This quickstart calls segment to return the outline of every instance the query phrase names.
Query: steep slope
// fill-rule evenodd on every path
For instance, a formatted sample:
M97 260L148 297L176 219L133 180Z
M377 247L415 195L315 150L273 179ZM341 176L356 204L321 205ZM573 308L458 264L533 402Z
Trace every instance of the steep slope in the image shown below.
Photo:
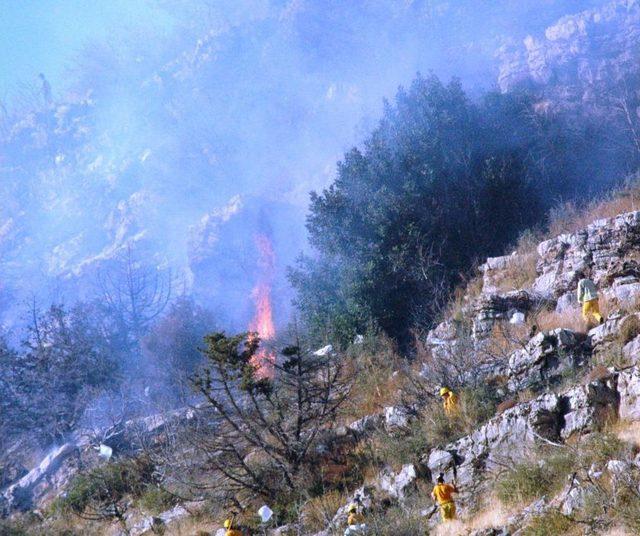
M360 448L382 436L397 445L395 455L378 448L378 461L369 466L378 470L360 482L364 487L351 491L362 498L372 527L394 528L400 535L430 527L442 534L536 534L540 526L550 534L582 530L586 526L597 533L620 525L633 532L640 518L635 516L634 477L640 472L638 426L640 419L640 264L640 211L598 220L583 229L544 240L536 248L489 260L482 266L482 288L466 294L459 307L427 336L428 354L420 358L422 373L415 367L400 372L404 377L396 404L337 429L320 441L319 451ZM90 447L90 443L79 441L60 448L20 480L9 483L3 490L5 512L47 503L78 468L71 460ZM423 393L438 380L434 363L445 363L451 372L446 381L463 396L462 416L439 441L421 431L420 425L431 427L440 402L411 397L413 385L423 381ZM456 480L461 492L457 501L462 521L440 530L428 496L433 478L440 472ZM607 317L603 324L589 329L581 322L574 299L578 271L590 266L601 293L601 304ZM496 414L479 419L469 433L464 433L473 390L487 385L495 399L502 401ZM195 418L199 411L125 425L129 438L143 437L132 430L143 430L149 442L162 441L164 427ZM345 521L345 508L341 508L321 535L339 534ZM517 478L531 470L540 481L526 493L519 491ZM311 534L303 518L274 534ZM113 438L104 440L118 449L139 449L133 441ZM140 516L130 514L131 534L145 534ZM167 513L165 523L180 535L180 516ZM501 513L496 520L484 514L488 498ZM406 513L402 521L397 518L397 507ZM534 267L527 279L523 266ZM403 444L416 446L410 449L397 448Z

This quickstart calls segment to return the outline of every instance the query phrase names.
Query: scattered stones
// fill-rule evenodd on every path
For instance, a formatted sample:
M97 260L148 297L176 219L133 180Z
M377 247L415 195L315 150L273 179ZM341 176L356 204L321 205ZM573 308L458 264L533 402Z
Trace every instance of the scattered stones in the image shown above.
M388 467L384 468L380 473L376 482L376 487L381 491L386 493L391 497L400 501L404 500L406 496L416 489L416 482L418 475L416 468L413 464L408 464L403 466L399 473L395 473Z
M408 426L411 414L407 408L400 406L390 406L384 408L384 425L386 430L390 432L398 431L404 429Z

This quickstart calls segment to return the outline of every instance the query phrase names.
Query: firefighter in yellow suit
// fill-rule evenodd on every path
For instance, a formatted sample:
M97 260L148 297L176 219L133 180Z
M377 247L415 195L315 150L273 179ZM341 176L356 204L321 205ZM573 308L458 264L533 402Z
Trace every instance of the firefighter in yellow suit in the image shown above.
M450 417L454 416L458 413L459 409L459 397L447 387L442 387L440 390L440 396L442 397L444 410L447 416Z
M582 315L585 321L589 323L592 317L599 324L603 323L603 318L600 312L597 288L595 284L591 279L584 277L584 273L581 273L581 278L578 283L577 292L578 301L582 306Z
M233 519L226 519L223 525L226 530L225 535L226 536L243 536L243 534L241 530L234 528L233 529L234 522L233 524Z
M454 520L456 516L456 507L452 495L458 491L454 484L449 484L444 482L444 475L441 473L437 479L436 485L433 489L431 496L439 504L441 515L443 521L447 521Z

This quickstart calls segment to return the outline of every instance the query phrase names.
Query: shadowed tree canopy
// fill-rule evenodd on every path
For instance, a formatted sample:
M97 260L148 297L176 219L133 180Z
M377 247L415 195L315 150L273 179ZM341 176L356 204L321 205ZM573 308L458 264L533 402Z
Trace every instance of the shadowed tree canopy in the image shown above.
M433 319L439 304L463 271L468 270L477 258L501 253L526 228L538 224L552 203L585 194L583 162L592 162L597 155L612 149L598 137L598 127L578 115L537 113L534 96L523 93L488 93L476 102L468 98L457 79L445 85L436 76L417 77L408 90L400 89L393 104L387 103L379 125L359 148L350 149L338 165L336 181L321 193L312 192L307 224L310 240L317 253L312 257L302 257L289 275L298 295L297 304L306 323L316 337L326 336L348 342L355 332L372 323L403 344L408 344L415 325L427 326Z

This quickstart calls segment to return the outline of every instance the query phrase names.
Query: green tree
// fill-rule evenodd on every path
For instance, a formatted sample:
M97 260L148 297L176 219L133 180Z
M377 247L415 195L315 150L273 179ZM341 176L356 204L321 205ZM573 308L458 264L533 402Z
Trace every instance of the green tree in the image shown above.
M297 303L303 319L314 335L329 334L345 342L368 324L375 325L404 345L408 345L417 317L427 324L436 316L438 305L461 274L470 268L476 259L501 253L525 229L542 221L549 206L559 198L575 196L575 191L587 191L574 160L590 157L589 123L570 122L564 116L537 113L535 97L524 93L502 94L491 92L476 101L469 99L456 79L445 85L436 76L418 77L408 90L400 89L393 104L386 103L381 122L360 147L350 150L339 163L335 182L320 193L312 192L307 227L314 254L300 259L289 275L297 294Z
M321 357L303 350L304 343L298 339L293 346L286 347L274 361L272 374L264 375L257 366L262 352L257 338L252 334L242 334L230 337L221 332L206 336L205 356L207 365L194 379L195 387L219 417L219 424L213 432L207 431L197 435L193 442L205 453L208 467L212 467L219 475L217 488L239 497L244 493L270 500L290 498L310 487L320 478L321 468L317 462L317 447L321 434L329 432L335 424L337 413L348 395L351 383L344 373L343 364L330 353Z

